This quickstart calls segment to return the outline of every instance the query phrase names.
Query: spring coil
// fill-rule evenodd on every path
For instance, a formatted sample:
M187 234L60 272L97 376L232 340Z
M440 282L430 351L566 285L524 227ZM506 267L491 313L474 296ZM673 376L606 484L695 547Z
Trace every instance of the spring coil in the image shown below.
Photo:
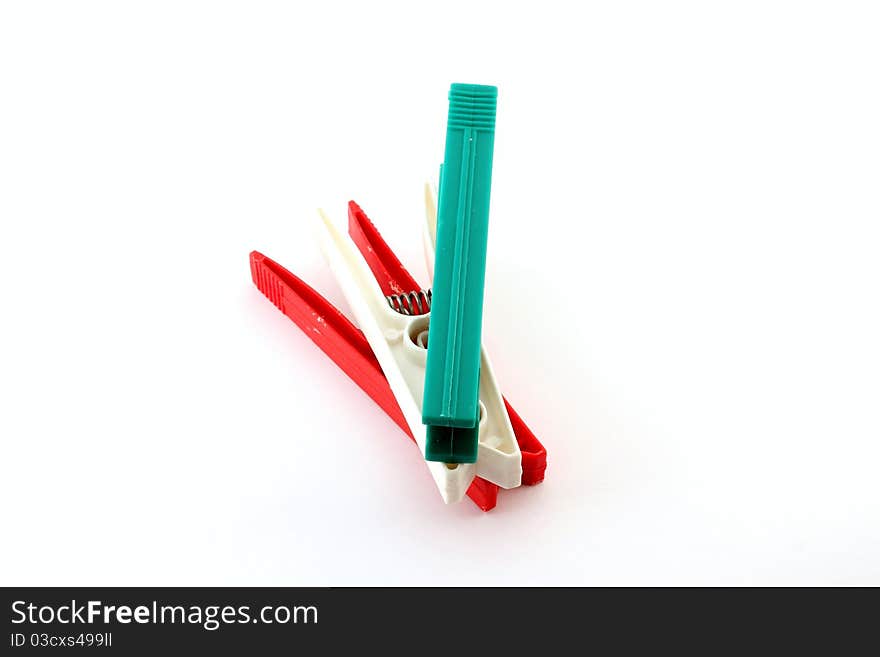
M429 289L415 291L394 295L387 295L386 299L392 309L401 314L410 316L415 315L422 315L426 314L430 311L432 295L432 291Z

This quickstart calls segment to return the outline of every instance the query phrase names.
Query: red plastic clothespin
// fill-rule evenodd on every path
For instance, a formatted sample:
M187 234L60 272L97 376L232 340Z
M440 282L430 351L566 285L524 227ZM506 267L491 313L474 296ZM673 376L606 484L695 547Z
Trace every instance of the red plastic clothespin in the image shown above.
M277 263L258 252L250 253L251 274L255 285L385 411L412 440L412 434L382 371L365 337L343 314L311 287ZM366 261L385 295L408 293L419 288L363 211L352 201L349 205L349 234ZM505 404L522 456L522 484L533 485L542 482L546 466L546 450L505 398ZM494 508L497 502L498 486L476 476L466 493L484 512Z

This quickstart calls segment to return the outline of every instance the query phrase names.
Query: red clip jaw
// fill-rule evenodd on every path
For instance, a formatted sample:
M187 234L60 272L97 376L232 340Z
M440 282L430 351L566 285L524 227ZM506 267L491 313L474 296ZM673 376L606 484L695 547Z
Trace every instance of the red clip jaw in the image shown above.
M335 307L306 283L274 261L255 251L250 254L251 273L255 285L384 410L389 417L412 439L406 420L364 335ZM384 294L399 294L418 289L417 284L388 246L364 212L352 201L349 205L349 234L366 260ZM529 486L543 481L546 465L546 451L505 398L505 403L522 455L522 483ZM497 502L498 486L476 476L466 493L484 512L494 508Z

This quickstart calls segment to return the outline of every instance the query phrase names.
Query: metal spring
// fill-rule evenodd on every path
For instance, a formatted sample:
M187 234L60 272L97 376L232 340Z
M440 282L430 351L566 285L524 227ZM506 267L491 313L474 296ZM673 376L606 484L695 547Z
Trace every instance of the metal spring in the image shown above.
M426 314L430 311L432 295L432 291L428 289L393 295L385 296L388 302L390 307L397 312L404 315L422 315Z

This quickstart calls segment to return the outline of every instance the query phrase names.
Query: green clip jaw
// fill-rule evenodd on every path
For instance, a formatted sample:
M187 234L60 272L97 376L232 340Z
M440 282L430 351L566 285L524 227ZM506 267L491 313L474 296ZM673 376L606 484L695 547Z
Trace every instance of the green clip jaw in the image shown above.
M497 90L494 86L453 84L449 93L449 108L445 149L438 198L437 239L422 420L427 426L426 460L452 463L473 463L477 460L479 405L478 398L482 316Z

